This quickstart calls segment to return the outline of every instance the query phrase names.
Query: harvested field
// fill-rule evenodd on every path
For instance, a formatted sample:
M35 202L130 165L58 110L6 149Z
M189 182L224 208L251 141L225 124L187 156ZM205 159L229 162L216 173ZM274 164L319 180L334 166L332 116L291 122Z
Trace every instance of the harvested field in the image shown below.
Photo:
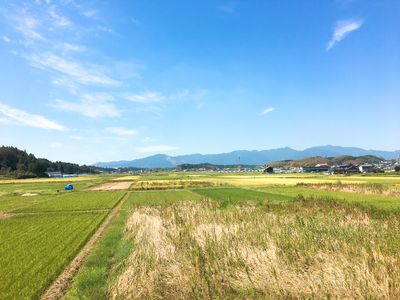
M340 199L352 203L356 203L360 205L371 206L375 207L381 210L392 211L396 211L400 209L400 205L399 196L376 193L366 193L335 190L329 189L313 188L308 185L300 185L296 186L274 186L257 188L257 190L269 193L293 197L300 195L307 197L311 197L336 199Z
M400 196L400 189L389 188L386 186L379 184L305 184L304 186L316 189L328 190L345 192L363 194L379 194L395 196Z
M314 177L308 176L296 176L298 177L290 176L277 176L273 175L265 176L261 175L249 176L233 176L227 175L213 178L213 182L223 184L228 184L238 186L244 186L253 187L272 185L285 185L292 186L301 183L317 184L322 183L328 183L333 181L332 177L326 176L318 176ZM349 180L350 183L361 183L363 181Z
M140 179L140 176L138 175L130 175L128 176L124 176L118 177L113 179L113 181L131 181Z
M79 177L59 178L40 178L20 179L0 179L0 184L9 184L18 183L16 184L25 183L46 183L59 182L64 183L74 181L74 182L81 181L86 181L95 179L95 177L93 176L83 176Z
M208 181L198 180L189 180L186 179L182 180L156 180L138 181L134 182L131 189L140 190L154 190L161 189L159 190L168 189L179 189L187 187L209 187L215 185L214 183Z
M94 187L89 190L93 191L106 191L121 190L125 190L129 189L132 184L132 182L130 181L125 181L121 182L110 182L102 184L98 186Z
M293 202L287 202L271 208L234 204L222 209L219 202L206 199L194 202L183 202L167 207L137 207L127 221L125 231L133 246L132 250L116 280L109 290L112 299L306 299L344 298L361 299L397 299L400 295L400 258L397 250L400 219L398 215L376 217L365 211L333 201L320 201L303 198Z

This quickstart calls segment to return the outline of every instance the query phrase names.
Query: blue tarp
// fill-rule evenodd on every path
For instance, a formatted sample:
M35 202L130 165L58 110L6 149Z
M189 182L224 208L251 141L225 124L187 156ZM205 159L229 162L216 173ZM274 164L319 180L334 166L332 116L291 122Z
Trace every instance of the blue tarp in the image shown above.
M66 190L73 190L73 185L72 184L68 184L63 188Z

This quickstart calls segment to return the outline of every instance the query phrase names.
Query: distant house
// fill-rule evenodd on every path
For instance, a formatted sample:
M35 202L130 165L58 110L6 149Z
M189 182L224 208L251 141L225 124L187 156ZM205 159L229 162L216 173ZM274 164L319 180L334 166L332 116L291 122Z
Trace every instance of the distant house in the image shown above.
M368 164L364 164L359 166L359 169L361 173L374 173L378 171L378 170L374 165Z
M66 178L77 177L80 175L76 174L65 174L61 177Z
M263 171L263 173L270 174L274 173L274 171L273 167L269 166L267 166Z
M330 169L329 165L325 164L318 164L314 166L306 166L302 167L303 172L310 173L320 173L329 172L330 170Z
M332 167L331 169L331 173L334 174L353 174L360 173L360 170L358 166L350 163L351 164L346 164Z
M63 174L59 171L55 171L57 172L47 172L48 177L51 178L63 178Z

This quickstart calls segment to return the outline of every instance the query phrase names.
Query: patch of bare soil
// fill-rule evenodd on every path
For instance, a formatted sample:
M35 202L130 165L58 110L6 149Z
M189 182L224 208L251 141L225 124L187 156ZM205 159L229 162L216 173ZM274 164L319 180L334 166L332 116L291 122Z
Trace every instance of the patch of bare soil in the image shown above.
M21 195L24 197L36 196L39 194L35 193L25 193Z
M76 276L88 255L95 245L97 241L101 238L104 232L108 226L110 222L119 212L123 203L127 197L128 193L126 193L121 199L119 203L114 207L100 226L90 239L77 255L70 263L67 267L59 276L42 296L41 299L47 300L60 299L65 295L72 283L73 278Z
M0 219L6 219L10 218L14 216L13 214L0 213Z
M132 182L130 181L125 181L121 182L113 182L105 183L90 189L92 191L104 191L121 190L125 190L129 189L132 184Z

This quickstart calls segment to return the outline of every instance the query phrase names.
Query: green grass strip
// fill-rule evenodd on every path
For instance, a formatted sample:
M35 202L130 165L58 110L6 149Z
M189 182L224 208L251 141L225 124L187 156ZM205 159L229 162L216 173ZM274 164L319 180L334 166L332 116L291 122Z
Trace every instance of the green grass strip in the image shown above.
M71 288L64 298L65 299L108 299L107 293L109 280L113 273L112 267L125 259L132 250L132 245L129 241L124 239L124 230L126 221L130 213L130 209L123 209L119 212L118 216L111 221L108 228L101 239L96 245L87 259L83 267L79 273L75 278Z

